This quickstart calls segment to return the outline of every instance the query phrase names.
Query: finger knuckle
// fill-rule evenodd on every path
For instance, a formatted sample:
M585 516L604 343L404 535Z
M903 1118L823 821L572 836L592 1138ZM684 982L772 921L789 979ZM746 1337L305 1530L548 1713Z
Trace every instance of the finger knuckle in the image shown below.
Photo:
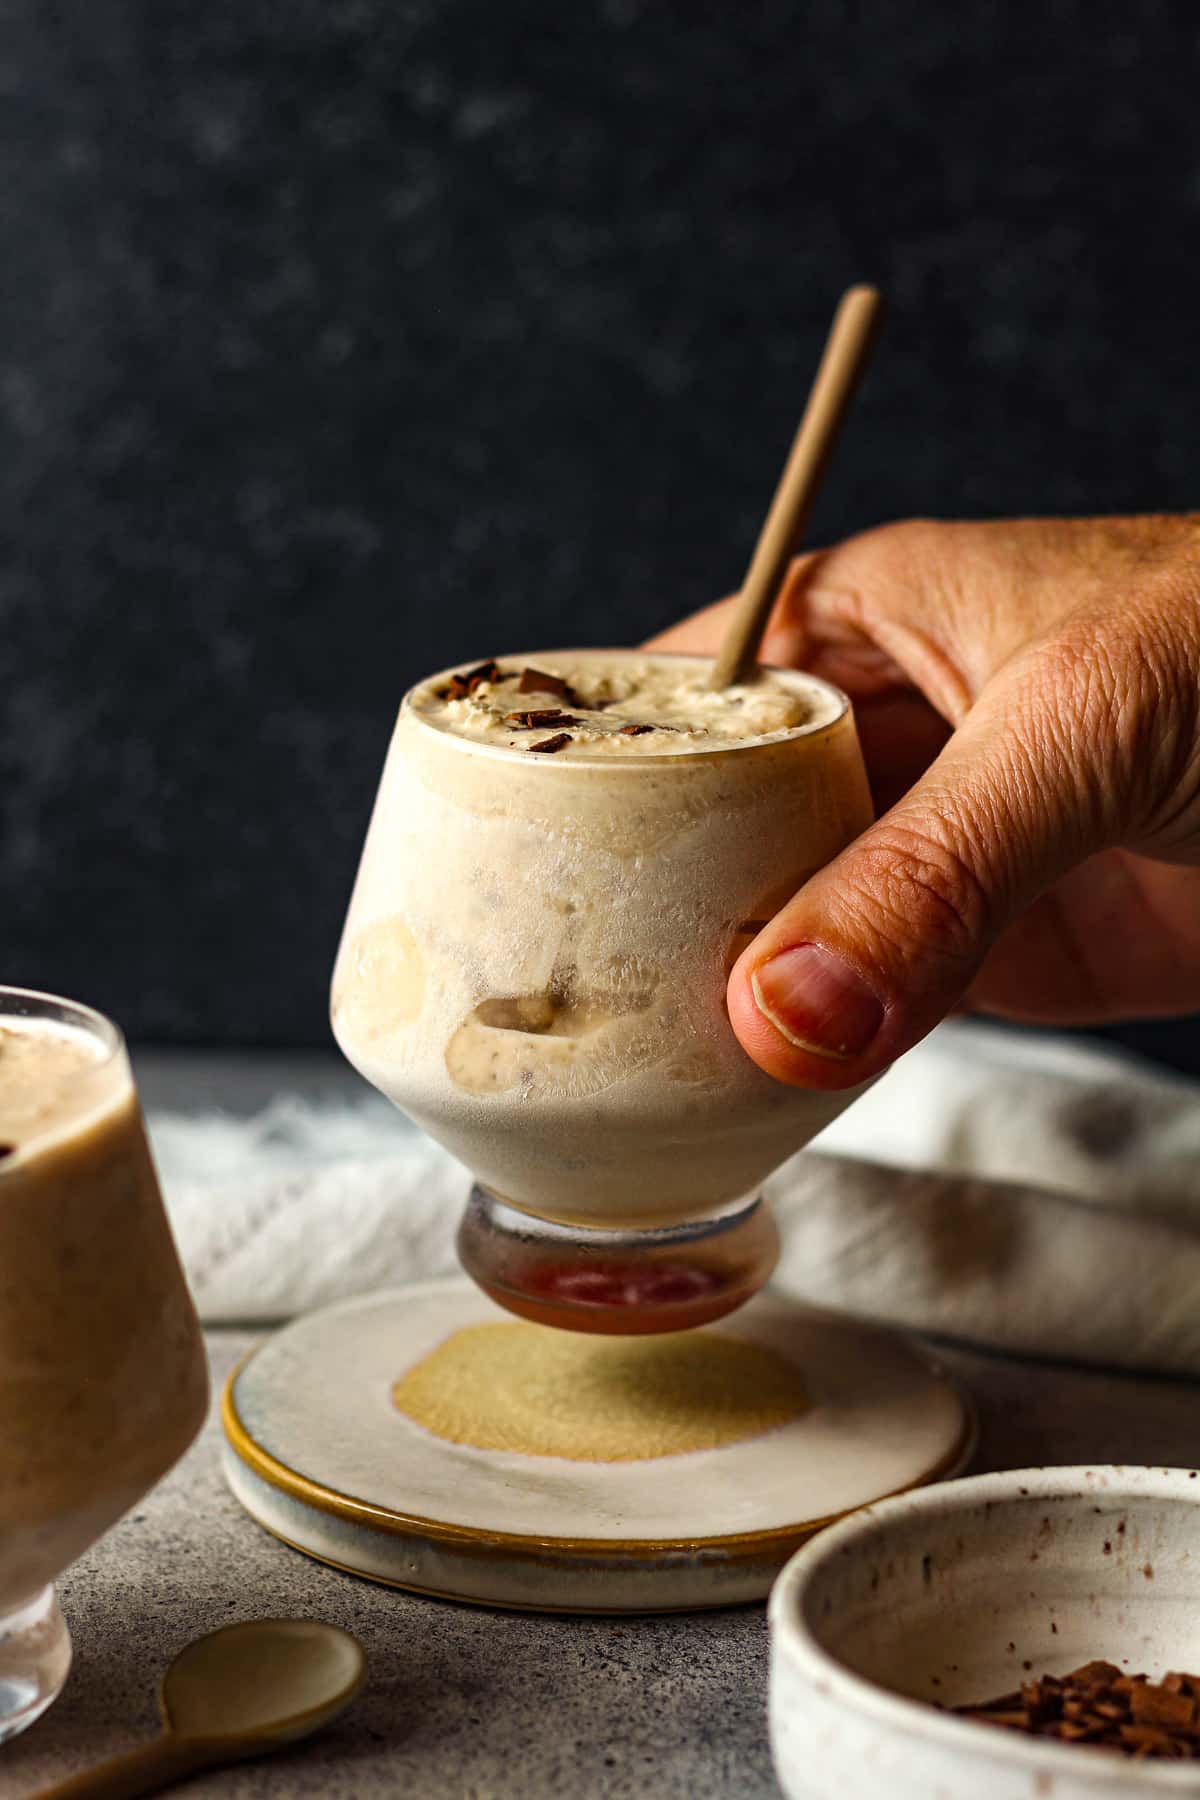
M951 964L975 959L988 933L992 910L987 881L979 874L975 857L949 833L939 834L915 825L894 821L873 833L862 872L864 886L871 894L878 933L895 947L918 941L924 954Z
M1194 759L1200 705L1194 636L1182 611L1196 615L1194 599L1181 611L1166 592L1157 592L1129 597L1121 607L1090 608L1072 620L1065 630L1035 647L1025 709L1029 722L1052 736L1064 767L1074 772L1074 785L1082 788L1091 814L1111 834L1151 816L1178 784L1180 771Z
M875 567L912 574L936 564L942 559L947 533L953 528L934 520L921 517L912 517L875 527L851 540L854 549L863 560L864 568Z

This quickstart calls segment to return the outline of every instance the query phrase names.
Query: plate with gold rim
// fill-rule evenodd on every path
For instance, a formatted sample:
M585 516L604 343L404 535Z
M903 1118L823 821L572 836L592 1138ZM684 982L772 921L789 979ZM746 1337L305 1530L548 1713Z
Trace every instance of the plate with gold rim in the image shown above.
M656 1339L595 1339L514 1320L465 1279L446 1278L341 1302L290 1323L249 1354L229 1378L223 1398L224 1470L233 1493L258 1523L295 1548L351 1573L418 1592L488 1605L564 1612L648 1612L701 1609L761 1600L789 1555L816 1530L870 1501L961 1472L973 1449L973 1418L962 1396L923 1347L900 1335L825 1314L769 1291L717 1324Z

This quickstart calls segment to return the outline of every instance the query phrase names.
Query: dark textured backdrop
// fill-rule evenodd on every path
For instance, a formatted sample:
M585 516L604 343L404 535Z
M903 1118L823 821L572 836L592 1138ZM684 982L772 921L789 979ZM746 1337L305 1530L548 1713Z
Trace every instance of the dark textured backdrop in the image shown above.
M616 0L0 0L0 404L3 408L0 781L4 969L11 978L77 992L114 1011L138 1038L322 1043L326 976L393 710L405 684L434 665L539 639L630 640L736 583L840 288L855 277L879 280L893 303L887 335L816 524L824 537L913 511L949 515L1194 506L1197 500L1198 30L1195 0L1095 0L674 4Z

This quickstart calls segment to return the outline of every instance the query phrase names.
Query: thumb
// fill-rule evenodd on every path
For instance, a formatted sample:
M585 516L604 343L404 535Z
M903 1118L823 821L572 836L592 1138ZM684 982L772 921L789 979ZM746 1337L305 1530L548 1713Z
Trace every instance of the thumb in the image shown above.
M869 1079L918 1041L961 1000L995 938L1012 917L1070 867L1118 836L1100 815L1099 782L1087 779L1103 752L1087 714L1054 679L1054 661L1041 679L1027 668L991 683L918 785L829 865L812 877L744 952L731 973L728 992L729 1017L745 1050L769 1074L792 1085L839 1090Z

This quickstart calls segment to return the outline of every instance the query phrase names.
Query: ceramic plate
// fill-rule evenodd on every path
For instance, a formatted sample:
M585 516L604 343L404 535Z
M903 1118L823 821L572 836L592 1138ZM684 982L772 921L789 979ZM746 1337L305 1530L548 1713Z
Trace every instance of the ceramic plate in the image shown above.
M231 1375L224 1398L226 1476L237 1498L262 1525L298 1549L356 1574L457 1600L557 1611L660 1611L714 1607L762 1598L787 1557L815 1530L864 1503L958 1471L971 1453L971 1423L961 1396L923 1351L901 1337L827 1316L767 1292L708 1331L762 1344L796 1365L811 1404L796 1420L730 1446L636 1461L589 1462L480 1449L444 1441L403 1416L391 1401L395 1381L456 1329L510 1318L467 1281L453 1278L344 1302L296 1321L263 1344Z

